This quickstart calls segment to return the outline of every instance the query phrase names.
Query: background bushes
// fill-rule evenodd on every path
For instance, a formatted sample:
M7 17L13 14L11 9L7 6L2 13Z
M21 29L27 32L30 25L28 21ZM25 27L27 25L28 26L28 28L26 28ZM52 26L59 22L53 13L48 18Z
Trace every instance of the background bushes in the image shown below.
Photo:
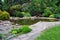
M9 12L11 15L12 17L15 13L15 10L21 12L30 12L28 13L32 16L39 16L48 17L53 14L55 18L60 18L58 15L59 14L60 16L59 12L60 13L59 9L60 11L60 0L17 0L19 1L15 0L4 0L4 2L1 1L1 9L0 7L1 10L5 10ZM21 14L17 12L17 14L18 14L22 15ZM20 17L19 15L17 16ZM55 16L55 14L56 14L56 15Z

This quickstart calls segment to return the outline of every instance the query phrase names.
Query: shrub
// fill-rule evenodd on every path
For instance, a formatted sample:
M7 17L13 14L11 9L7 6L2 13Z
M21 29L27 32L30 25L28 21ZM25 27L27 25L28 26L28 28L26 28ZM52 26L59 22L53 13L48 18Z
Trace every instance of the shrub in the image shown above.
M23 17L23 14L19 11L15 11L14 14L15 17Z
M42 16L47 17L49 17L50 14L51 16L52 12L48 6L44 11L44 14L43 12Z
M9 13L5 11L1 11L3 12L0 12L0 20L8 20L10 17Z
M20 29L23 31L20 33L27 33L31 31L33 29L30 29L28 25L23 25Z
M21 11L27 12L26 11L28 12L28 8L30 4L28 3L24 3L21 7Z
M25 17L31 17L30 13L28 12L21 12L24 16Z
M9 8L12 9L16 10L21 8L21 5L19 4L15 5L14 5Z
M54 14L55 18L60 18L60 14L55 14L55 16Z
M0 15L2 13L1 9L0 11Z
M30 32L32 29L30 29L28 25L23 25L21 28L17 29L13 29L9 32L12 34L22 34Z
M54 18L54 14L53 14L48 17L50 18Z
M60 26L55 26L42 32L39 37L38 37L34 40L60 40Z
M17 34L18 32L18 30L16 29L12 29L10 33L13 34Z
M55 18L60 18L60 6L56 8L55 9L55 16L54 14Z

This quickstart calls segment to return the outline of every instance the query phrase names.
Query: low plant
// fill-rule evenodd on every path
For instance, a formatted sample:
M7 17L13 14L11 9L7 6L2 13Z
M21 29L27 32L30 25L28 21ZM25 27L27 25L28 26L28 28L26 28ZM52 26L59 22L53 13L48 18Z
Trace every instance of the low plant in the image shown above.
M13 29L9 32L11 32L11 34L17 34L18 33L18 29Z
M12 34L22 34L30 32L32 29L30 29L28 25L24 25L18 29L14 29L9 32Z
M33 29L30 29L28 25L23 25L20 29L22 34L23 33L27 33L31 31Z
M54 18L54 14L52 14L48 17L50 18Z

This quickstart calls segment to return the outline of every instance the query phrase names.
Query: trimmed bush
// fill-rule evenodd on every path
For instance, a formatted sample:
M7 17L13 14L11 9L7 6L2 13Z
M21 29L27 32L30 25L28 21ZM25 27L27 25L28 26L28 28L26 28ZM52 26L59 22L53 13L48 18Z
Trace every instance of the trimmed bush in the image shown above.
M9 13L5 11L0 11L0 20L8 20L10 17Z
M13 34L17 34L18 33L18 29L12 29L10 33Z
M34 40L60 40L60 26L55 26L42 32L39 37L38 37Z
M27 33L31 31L33 29L30 29L28 25L24 25L19 29L23 31L20 33Z
M32 29L30 29L28 25L23 25L21 28L17 29L13 29L9 32L12 34L22 34L30 32Z

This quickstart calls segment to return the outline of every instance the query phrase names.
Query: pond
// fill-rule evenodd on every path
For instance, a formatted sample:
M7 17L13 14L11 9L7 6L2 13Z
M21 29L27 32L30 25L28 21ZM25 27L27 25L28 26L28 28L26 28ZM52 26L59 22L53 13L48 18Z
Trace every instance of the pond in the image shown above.
M60 21L56 19L20 19L18 20L9 20L15 24L18 23L16 24L25 25L31 25L36 23L40 21L43 22L51 22Z

